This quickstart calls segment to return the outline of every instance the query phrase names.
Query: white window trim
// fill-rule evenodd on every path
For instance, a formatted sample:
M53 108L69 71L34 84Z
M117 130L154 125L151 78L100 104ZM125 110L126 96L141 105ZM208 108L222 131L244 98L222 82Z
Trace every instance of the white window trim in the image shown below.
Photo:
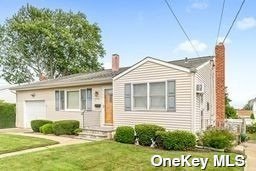
M80 101L81 95L81 90L79 89L68 89L70 90L65 90L65 111L81 111L81 99ZM67 104L68 100L67 99L67 93L71 91L78 91L78 101L79 105L78 103L78 109L69 109L67 108Z
M131 110L130 112L144 111L152 112L156 111L157 112L176 112L176 97L177 99L176 90L176 86L175 89L175 110L173 111L169 111L168 108L168 81L175 81L175 87L176 85L176 80L174 79L169 79L167 80L160 80L150 81L141 82L143 81L137 82L131 82ZM149 84L152 83L161 83L159 82L164 82L165 84L165 109L150 109L150 89ZM134 106L134 93L133 86L137 84L147 84L147 107L146 109L142 109L136 108Z
M148 83L146 82L143 82L139 83L132 83L131 86L131 91L132 89L131 94L131 98L132 106L131 104L132 108L130 109L137 111L143 111L148 110ZM134 102L133 104L134 100L134 92L133 85L138 85L139 84L146 84L147 88L147 97L146 95L147 100L147 104L146 108L142 108L134 107Z
M56 111L65 111L66 108L65 103L66 99L65 101L66 96L65 91L64 89L57 89L55 90L54 91L54 98L55 104L54 102L55 110ZM60 108L61 104L61 99L60 92L63 91L64 91L64 109L62 109ZM56 96L55 98L56 94L56 91L59 91L59 102L58 100L59 106L59 110L56 110Z
M167 81L158 81L156 82L148 82L148 110L153 111L167 111L167 96L168 96L166 88L168 85L167 86ZM164 83L165 85L165 108L161 109L155 108L150 108L151 103L150 102L150 84L152 83Z
M87 89L91 89L92 93L92 97L93 95L93 88L91 87L84 87L86 88L72 89L55 89L54 92L54 103L55 101L54 105L56 106L56 101L55 94L56 96L55 92L57 91L61 92L59 91L64 91L64 109L60 109L57 111L55 107L55 111L58 112L65 111L70 112L74 111L75 112L82 112L84 110L88 110L88 104L86 104L86 109L81 109L82 105L81 107L81 90L86 90L86 101L87 99ZM67 106L67 92L70 91L78 91L79 93L79 109L68 109ZM59 109L61 104L60 96L59 98L59 102L58 100L59 105ZM92 109L89 111L93 111L93 106L92 104ZM92 102L93 104L93 101Z

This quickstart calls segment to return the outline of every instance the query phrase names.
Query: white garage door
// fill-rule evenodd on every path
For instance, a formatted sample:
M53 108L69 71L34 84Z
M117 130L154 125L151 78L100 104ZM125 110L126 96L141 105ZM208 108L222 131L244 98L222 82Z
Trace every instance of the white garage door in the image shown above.
M29 128L31 127L30 124L31 120L40 119L46 119L46 108L45 101L43 100L36 100L34 101L27 101L25 102L24 119L24 126L25 128Z

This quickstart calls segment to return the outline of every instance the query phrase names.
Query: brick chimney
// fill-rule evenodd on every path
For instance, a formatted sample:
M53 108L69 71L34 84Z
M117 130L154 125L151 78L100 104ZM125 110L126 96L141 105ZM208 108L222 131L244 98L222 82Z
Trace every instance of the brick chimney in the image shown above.
M216 82L215 80L216 96L216 125L217 127L221 127L224 125L225 113L225 47L223 43L219 43L215 48L215 62L216 66L215 70L215 74Z
M119 71L119 55L117 54L113 54L112 57L112 71L115 72Z

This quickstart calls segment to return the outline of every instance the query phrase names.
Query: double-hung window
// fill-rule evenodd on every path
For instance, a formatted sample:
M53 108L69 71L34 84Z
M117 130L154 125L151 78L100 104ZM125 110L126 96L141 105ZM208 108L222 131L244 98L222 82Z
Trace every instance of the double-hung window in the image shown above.
M176 109L176 82L174 81L168 81L167 84L167 108L168 111L175 111Z
M73 91L67 91L67 109L69 110L73 110L71 109L75 110L78 110L79 108L79 91L77 90Z
M56 111L64 110L65 108L65 92L63 90L59 91L61 90L57 90L56 92L55 90L55 107Z
M88 88L89 89L81 89L81 109L84 110L92 110L92 89Z
M92 89L90 88L86 88L88 89L74 90L65 90L67 91L61 90L56 90L55 93L55 107L56 111L67 110L92 110Z
M176 84L175 80L170 80L172 81L155 82L151 82L135 84L127 83L124 86L124 103L125 111L138 110L162 110L174 112L176 109Z
M147 84L134 84L133 87L133 103L134 101L133 105L134 109L147 109Z
M149 83L149 91L150 97L149 95L150 101L150 109L166 109L166 83L164 82L158 82L154 83Z

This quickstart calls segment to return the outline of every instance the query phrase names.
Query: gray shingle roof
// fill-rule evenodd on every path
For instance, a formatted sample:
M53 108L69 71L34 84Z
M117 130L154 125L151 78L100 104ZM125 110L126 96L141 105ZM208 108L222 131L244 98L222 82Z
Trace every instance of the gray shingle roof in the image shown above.
M192 58L188 58L186 63L185 60L186 59L180 60L170 61L167 63L169 63L183 67L190 69L195 69L204 63L208 61L213 59L215 57L213 56L206 56L204 57Z
M121 73L130 68L131 67L121 67L118 72L114 72L113 73L111 69L106 69L101 71L89 73L80 73L67 76L60 77L60 78L34 82L32 83L28 83L13 87L10 89L16 90L37 89L41 89L46 88L74 86L79 85L107 83L111 83L113 77ZM214 56L208 56L204 57L194 58L187 59L187 63L185 59L181 60L170 61L167 63L169 63L180 66L186 68L191 69L191 70L196 68L206 62L214 58L212 57Z

